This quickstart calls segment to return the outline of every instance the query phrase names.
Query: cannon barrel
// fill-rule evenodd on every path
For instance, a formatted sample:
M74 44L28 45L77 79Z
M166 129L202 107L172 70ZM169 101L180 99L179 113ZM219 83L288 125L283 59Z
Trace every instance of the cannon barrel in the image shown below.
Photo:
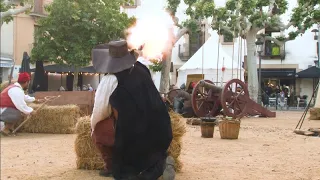
M212 89L210 90L214 93L220 93L222 92L222 88L214 85L214 84L209 83L204 80L201 80L199 83L200 86L203 87L210 89Z

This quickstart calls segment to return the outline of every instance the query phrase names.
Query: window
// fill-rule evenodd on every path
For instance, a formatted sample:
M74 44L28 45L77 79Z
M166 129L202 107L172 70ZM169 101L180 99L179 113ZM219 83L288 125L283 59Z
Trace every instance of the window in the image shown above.
M220 42L221 40L222 44L227 45L232 45L234 42L234 38L232 33L226 32L221 36L220 37Z
M280 46L273 42L274 41L266 40L264 46L264 55L269 57L276 56L280 56ZM279 33L280 31L269 29L267 28L265 31L265 35L273 37L275 37L279 36Z
M223 42L233 42L233 35L230 33L226 33L228 34L223 35Z

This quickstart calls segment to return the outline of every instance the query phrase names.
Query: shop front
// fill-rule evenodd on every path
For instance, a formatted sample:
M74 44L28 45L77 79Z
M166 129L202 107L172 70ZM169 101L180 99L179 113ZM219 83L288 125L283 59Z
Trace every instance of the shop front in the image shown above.
M295 78L296 73L296 69L287 69L289 68L283 69L279 69L281 68L275 69L261 69L261 86L263 93L264 96L268 98L269 103L271 106L274 105L283 103L284 106L294 106L294 105L296 101L296 76ZM280 100L279 102L277 101Z

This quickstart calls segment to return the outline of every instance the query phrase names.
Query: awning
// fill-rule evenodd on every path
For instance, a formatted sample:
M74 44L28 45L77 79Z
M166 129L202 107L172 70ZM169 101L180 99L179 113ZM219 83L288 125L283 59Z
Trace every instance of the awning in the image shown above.
M295 77L296 71L295 69L261 69L261 76L264 78L288 78L293 77L291 78ZM257 70L258 72L259 74L259 70Z
M315 67L317 66L313 66L309 68L304 70L297 73L296 72L296 77L299 78L320 78L320 68Z
M47 72L56 73L63 73L74 72L74 68L70 66L65 65L53 64L54 65L50 65L44 66L44 70ZM30 70L32 71L30 72L35 72L35 68L34 68Z
M1 57L0 60L0 67L7 68L11 68L14 64L13 59L4 57Z
M94 67L93 66L90 66L86 67L82 68L81 67L80 72L85 73L97 73Z
M52 64L54 65L50 65L44 66L44 70L47 72L56 73L66 73L70 72L73 73L75 69L73 66L62 65L56 64ZM97 73L94 68L93 66L90 66L86 67L79 69L79 72L86 73ZM35 72L35 68L34 68L30 70L32 71L30 72Z

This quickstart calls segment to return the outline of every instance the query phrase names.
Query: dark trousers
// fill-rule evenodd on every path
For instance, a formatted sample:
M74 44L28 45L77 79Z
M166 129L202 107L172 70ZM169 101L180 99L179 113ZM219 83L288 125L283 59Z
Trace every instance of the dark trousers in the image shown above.
M165 162L166 158L162 158L155 163L155 164L143 171L136 175L125 175L119 178L115 178L115 180L156 180L160 177L161 177L164 171L165 167Z
M114 131L115 133L114 127L114 123L113 119L105 119L107 120L103 120L97 123L93 132L92 137L93 141L100 152L105 163L105 170L110 171L112 171L112 147L114 143Z

